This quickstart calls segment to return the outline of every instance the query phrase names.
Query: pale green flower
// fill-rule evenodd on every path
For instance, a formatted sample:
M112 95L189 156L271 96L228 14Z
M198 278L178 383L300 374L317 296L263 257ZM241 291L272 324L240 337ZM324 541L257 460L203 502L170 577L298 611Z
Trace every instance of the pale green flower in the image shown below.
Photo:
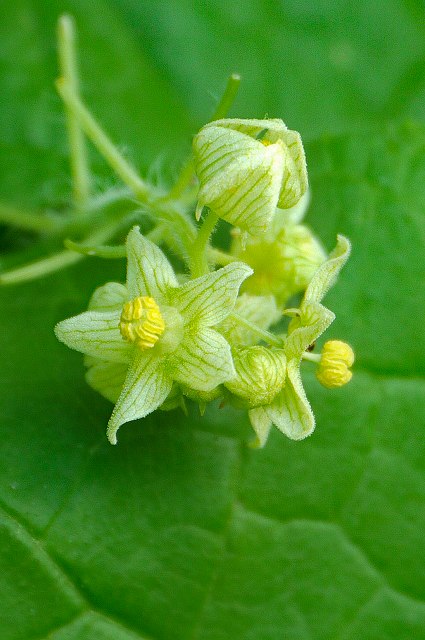
M308 184L305 157L300 135L296 132L289 130L280 119L259 120L223 119L206 124L194 138L195 167L200 183L200 189L198 197L198 215L204 206L208 206L215 214L232 224L254 235L266 231L276 211L276 207L287 208L294 206L305 192Z
M234 372L230 347L225 338L212 328L223 320L233 310L241 282L253 272L243 263L233 263L212 273L179 285L171 265L158 247L143 237L136 226L127 237L127 252L128 260L126 285L109 283L97 289L92 298L88 311L59 323L55 329L57 337L69 347L86 354L89 367L87 378L90 385L112 401L118 398L108 425L107 435L112 444L116 444L116 433L122 424L148 415L164 402L176 382L196 391L208 392L233 376Z
M238 233L234 230L230 253L253 268L254 274L243 286L241 290L253 295L262 295L273 294L281 310L289 298L295 294L305 290L318 267L326 260L327 254L319 241L308 227L299 223L305 214L309 201L308 191L298 204L285 212L278 212L266 232L260 236L254 237Z
M289 223L281 228L274 236L269 232L263 237L248 237L242 242L237 236L233 240L231 252L234 256L243 261L253 268L254 274L243 286L242 291L255 295L272 294L281 309L290 297L305 290L317 269L326 259L326 254L323 248L310 229L303 225Z
M250 421L257 435L257 446L264 446L273 424L291 439L300 440L311 434L315 426L315 418L303 387L300 372L300 366L303 356L308 348L329 326L335 318L333 313L321 304L321 300L336 280L339 272L349 257L350 243L344 236L338 236L337 245L327 260L317 270L307 288L299 309L291 310L293 317L288 328L288 333L283 347L286 357L286 376L282 390L275 397L271 403L253 408L249 412Z

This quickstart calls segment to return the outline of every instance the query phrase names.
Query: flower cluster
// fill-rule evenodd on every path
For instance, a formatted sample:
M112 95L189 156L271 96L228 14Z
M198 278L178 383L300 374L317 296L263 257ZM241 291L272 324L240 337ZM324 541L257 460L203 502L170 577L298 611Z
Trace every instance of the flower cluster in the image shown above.
M89 257L127 259L126 283L108 282L94 291L86 311L56 324L56 338L84 355L87 383L115 405L106 430L110 442L116 445L118 429L125 423L142 418L156 410L186 409L186 398L197 403L202 414L208 403L218 400L246 411L256 436L252 446L264 446L273 424L291 439L300 440L311 433L316 422L302 385L301 369L314 363L318 382L331 390L350 382L354 355L350 346L339 340L326 341L320 354L314 352L316 341L334 320L334 314L321 303L350 254L350 242L338 235L336 248L329 255L303 219L310 200L305 154L299 133L292 131L279 119L229 119L225 117L241 78L232 73L213 117L193 138L193 153L173 185L166 189L164 180L151 181L144 179L114 144L81 99L78 82L75 26L71 16L60 16L58 25L59 77L55 86L65 105L69 147L72 190L71 205L58 215L6 211L5 221L33 233L42 233L58 244L57 253L0 273L0 285L17 283L44 276ZM88 138L124 186L97 193L85 144ZM216 224L221 224L221 242L214 246L212 238Z
M126 240L127 275L125 284L110 282L95 290L87 311L57 324L56 336L69 347L85 354L86 378L89 385L115 404L106 432L111 443L117 443L117 431L125 422L142 418L157 409L184 408L185 397L197 401L203 411L207 403L218 398L248 411L249 418L256 435L255 446L264 446L273 424L291 439L301 439L313 432L315 421L299 375L304 361L316 363L318 382L331 389L348 383L354 358L351 348L340 340L325 343L322 354L311 353L313 346L335 317L321 302L350 254L350 243L342 235L330 256L302 219L309 199L305 156L299 133L289 130L281 120L218 119L204 126L194 138L194 165L199 184L196 206L189 210L163 197L155 242L144 236L137 225L130 230ZM229 253L211 245L211 232L220 218L233 225ZM177 276L159 243L180 251L187 268ZM194 215L204 220L198 227L189 218Z

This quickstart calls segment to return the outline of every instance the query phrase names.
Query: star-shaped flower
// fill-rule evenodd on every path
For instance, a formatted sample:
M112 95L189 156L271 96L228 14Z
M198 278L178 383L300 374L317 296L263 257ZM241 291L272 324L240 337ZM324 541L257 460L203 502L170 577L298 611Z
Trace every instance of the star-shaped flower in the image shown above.
M156 409L165 401L175 382L197 391L210 391L234 375L234 369L230 347L224 337L212 328L224 320L233 309L242 281L252 273L251 269L242 263L234 263L207 275L191 280L180 286L170 264L160 249L140 234L137 226L127 236L127 251L128 261L126 286L116 283L108 283L94 292L88 311L59 323L55 329L57 337L68 346L89 356L86 363L90 366L87 376L88 383L106 397L117 401L108 425L107 434L111 443L116 445L116 434L120 426L126 422L144 417Z
M257 437L256 446L264 446L273 424L291 439L300 440L311 434L315 426L315 418L303 387L300 372L300 366L303 356L310 345L328 328L335 318L334 313L322 305L321 301L329 289L335 282L339 273L349 256L350 246L349 240L339 234L337 241L337 246L326 261L318 268L306 290L299 309L293 311L294 316L289 325L284 347L286 358L286 375L283 387L270 404L256 407L249 411L250 420Z

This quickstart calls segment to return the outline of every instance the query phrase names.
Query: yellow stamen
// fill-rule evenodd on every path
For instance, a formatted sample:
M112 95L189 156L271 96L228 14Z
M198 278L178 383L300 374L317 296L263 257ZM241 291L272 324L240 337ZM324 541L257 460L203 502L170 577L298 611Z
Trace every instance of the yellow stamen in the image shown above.
M141 349L148 349L154 347L156 343L165 330L165 324L158 305L152 297L142 296L134 299L124 304L120 319L119 327L121 334L126 341L133 342Z
M348 383L352 377L352 372L348 369L354 364L354 353L351 347L342 341L334 340L326 342L323 348L319 365L316 372L316 376L321 384L328 388L335 388L340 387Z

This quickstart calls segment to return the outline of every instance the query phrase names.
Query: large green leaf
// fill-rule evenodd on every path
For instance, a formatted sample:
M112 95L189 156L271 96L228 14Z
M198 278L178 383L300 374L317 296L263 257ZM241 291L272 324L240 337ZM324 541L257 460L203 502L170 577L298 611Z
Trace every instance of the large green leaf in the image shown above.
M1 4L2 22L11 32L2 45L3 74L0 113L5 126L1 132L2 198L34 205L59 205L69 198L62 119L50 85L56 74L52 33L57 13L65 8L75 13L81 29L86 96L118 142L129 145L132 157L144 167L163 146L173 150L190 133L194 116L206 116L205 91L220 86L226 71L243 63L248 85L240 115L280 115L312 136L324 130L348 130L346 135L319 137L307 147L313 195L310 222L330 249L340 231L353 241L353 255L326 303L338 316L328 335L351 341L358 356L351 385L333 392L320 388L306 362L305 383L317 417L317 430L306 442L290 442L275 430L263 451L252 451L245 446L251 434L245 415L232 409L213 407L201 419L193 407L188 418L177 412L160 413L122 428L118 447L108 445L104 430L112 407L84 384L82 358L54 340L54 322L84 310L93 288L111 278L124 278L124 265L93 260L43 281L0 291L1 404L0 481L0 637L5 640L233 640L398 640L425 639L425 551L424 338L423 329L424 273L425 128L416 124L371 127L388 115L421 114L418 96L422 78L420 5L413 2L359 3L328 2L138 3L134 1L58 2L16 0ZM348 133L364 119L371 132Z

